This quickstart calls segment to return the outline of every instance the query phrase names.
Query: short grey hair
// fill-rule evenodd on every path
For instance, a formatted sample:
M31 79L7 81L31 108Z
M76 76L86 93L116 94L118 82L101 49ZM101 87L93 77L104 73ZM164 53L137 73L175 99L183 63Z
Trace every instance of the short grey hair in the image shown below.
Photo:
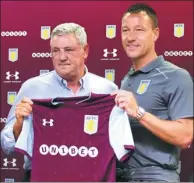
M57 25L52 31L51 36L51 40L54 36L68 34L72 33L75 34L75 35L78 39L81 45L85 46L87 43L87 35L85 31L85 28L75 23L62 23L64 24Z

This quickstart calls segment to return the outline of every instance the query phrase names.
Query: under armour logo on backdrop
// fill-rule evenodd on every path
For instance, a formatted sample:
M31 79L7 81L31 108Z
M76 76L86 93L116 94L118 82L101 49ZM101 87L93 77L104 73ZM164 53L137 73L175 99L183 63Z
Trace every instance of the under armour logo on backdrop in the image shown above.
M11 74L9 70L7 73L6 71L6 79L9 80L10 80L11 77L14 77L16 81L17 80L19 79L19 72L17 71L15 71L15 74Z
M106 57L109 55L107 54L112 54L114 56L112 57L117 57L117 49L113 49L113 51L111 52L108 51L108 49L105 49L103 50L104 52L103 56Z
M42 122L43 126L47 126L45 125L49 124L49 126L54 126L54 120L52 119L49 120L51 121L48 121L45 119L42 120L43 124Z
M8 159L6 157L4 160L4 164L3 165L7 167L9 165L7 164L12 164L13 167L17 166L16 165L16 161L17 161L14 157L12 161L8 161Z

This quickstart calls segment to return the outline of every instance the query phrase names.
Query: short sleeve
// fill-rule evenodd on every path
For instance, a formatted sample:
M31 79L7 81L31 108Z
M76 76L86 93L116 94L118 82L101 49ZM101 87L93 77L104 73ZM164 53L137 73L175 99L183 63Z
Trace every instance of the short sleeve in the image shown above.
M167 99L168 110L169 114L168 114L171 120L176 120L176 119L193 117L193 81L190 75L187 71L183 69L178 69L180 70L177 70L172 78L172 79L164 89L164 95L169 97L166 97Z
M111 112L109 122L109 136L110 144L114 151L118 160L120 161L124 161L128 159L133 153L134 149L134 142L132 134L128 116L126 112L120 108L116 106L115 105Z
M32 158L33 144L34 135L33 137L34 132L33 134L32 119L32 115L29 116L24 118L24 120L21 133L16 142L15 147L15 151L19 152L25 155L29 158L31 159Z
M2 149L6 154L10 154L14 152L14 147L16 142L15 139L13 132L13 127L16 120L15 113L15 109L17 104L20 103L20 102L24 96L28 97L28 88L29 82L27 81L23 83L18 93L10 110L7 119L7 121L4 128L1 133L1 145Z

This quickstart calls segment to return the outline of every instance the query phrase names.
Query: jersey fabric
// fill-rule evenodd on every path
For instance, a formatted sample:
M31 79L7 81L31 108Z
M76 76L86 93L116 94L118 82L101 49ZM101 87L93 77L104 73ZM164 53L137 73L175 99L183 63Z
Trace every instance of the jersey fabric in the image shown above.
M29 131L22 129L23 134L20 135L16 143L16 150L22 151L32 159L31 182L60 182L62 181L67 182L74 182L79 181L84 182L115 181L116 163L116 157L121 161L127 160L132 153L134 148L134 144L128 119L127 113L115 106L114 96L93 94L89 97L57 98L53 100L49 99L39 100L33 100L33 123L34 137L31 133L30 128ZM26 135L29 139L33 136L33 144L27 144ZM118 115L111 115L114 111ZM30 126L26 124L22 127ZM28 135L24 133L30 133Z
M1 132L1 145L2 149L7 155L11 155L14 151L15 143L16 143L15 138L13 132L13 127L16 120L15 111L17 104L19 104L24 97L27 97L31 99L44 99L60 97L70 97L87 96L91 93L102 94L109 94L118 89L117 85L113 82L105 78L92 73L87 71L88 70L85 64L85 74L79 79L80 88L74 93L71 88L68 87L68 83L65 79L60 77L56 71L54 70L48 73L33 77L24 82L21 87L8 114L7 120L3 129ZM26 156L24 156L24 164L23 168L26 170L31 170L31 160ZM31 115L30 117L25 119L25 121L29 119L31 124L32 119ZM31 141L31 138L28 139Z

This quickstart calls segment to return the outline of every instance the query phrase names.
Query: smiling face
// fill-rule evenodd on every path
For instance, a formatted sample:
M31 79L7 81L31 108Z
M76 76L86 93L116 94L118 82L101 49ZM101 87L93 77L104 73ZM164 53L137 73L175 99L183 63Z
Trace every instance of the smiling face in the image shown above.
M155 41L157 40L158 36L158 28L153 28L153 23L151 19L144 11L137 13L127 13L123 16L122 21L121 33L122 39L122 44L125 51L128 57L134 60L138 60L139 59L155 52Z
M51 48L52 58L54 68L59 75L64 79L68 81L75 81L80 79L84 74L84 64L86 59L88 55L88 45L85 46L81 45L79 41L73 33L68 34L58 35L57 35L52 38L50 44Z

